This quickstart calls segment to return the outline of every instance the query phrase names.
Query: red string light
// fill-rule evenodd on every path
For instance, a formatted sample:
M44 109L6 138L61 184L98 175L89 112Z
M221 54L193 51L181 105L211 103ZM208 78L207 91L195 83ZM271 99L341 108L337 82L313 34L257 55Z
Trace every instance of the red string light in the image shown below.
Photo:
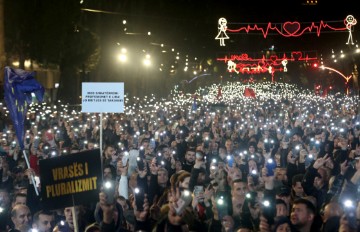
M342 27L331 26L329 23L340 23L338 22L345 23L342 21L334 21L328 22L321 21L318 23L312 22L310 25L303 28L301 23L296 21L292 22L288 21L284 23L273 23L269 22L266 27L262 27L257 24L252 25L248 25L235 29L226 28L226 32L234 33L238 33L243 32L249 33L253 31L262 33L265 39L269 33L277 33L285 37L298 37L306 33L312 33L314 30L319 38L322 31L327 31L325 32L334 31L347 31L346 26ZM307 23L302 23L305 24Z

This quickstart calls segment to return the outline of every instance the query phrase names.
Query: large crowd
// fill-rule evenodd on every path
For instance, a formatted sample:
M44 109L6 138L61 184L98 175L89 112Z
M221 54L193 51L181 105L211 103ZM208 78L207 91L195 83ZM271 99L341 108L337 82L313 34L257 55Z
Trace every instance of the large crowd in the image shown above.
M56 231L170 231L277 231L342 231L360 231L360 114L358 110L358 96L350 96L343 93L330 93L319 95L291 84L265 82L252 84L227 83L201 88L190 94L175 87L167 98L159 98L154 95L142 98L126 96L124 113L84 113L60 102L56 104L40 103L30 105L27 113L24 142L27 160L20 149L12 121L4 104L0 106L0 231L37 231L41 232ZM100 187L97 202L54 210L50 210L43 206L41 196L36 194L35 188L41 192L39 160L76 153L98 148L102 158L103 183L112 183L116 186L113 194ZM251 89L255 95L244 96L244 89Z

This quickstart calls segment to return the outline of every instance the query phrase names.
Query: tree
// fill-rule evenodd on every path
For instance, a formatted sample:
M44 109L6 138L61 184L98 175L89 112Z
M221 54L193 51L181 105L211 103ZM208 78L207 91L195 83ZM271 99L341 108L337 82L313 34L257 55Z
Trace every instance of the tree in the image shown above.
M76 103L78 93L76 87L79 86L78 78L79 70L84 70L84 67L93 68L97 62L98 47L97 38L94 34L80 26L81 14L80 5L79 1L65 0L61 1L55 0L13 0L9 1L5 1L5 28L6 50L10 57L16 57L20 62L20 68L24 68L24 62L26 58L37 62L44 69L60 69L60 85L58 95L63 100L70 103Z

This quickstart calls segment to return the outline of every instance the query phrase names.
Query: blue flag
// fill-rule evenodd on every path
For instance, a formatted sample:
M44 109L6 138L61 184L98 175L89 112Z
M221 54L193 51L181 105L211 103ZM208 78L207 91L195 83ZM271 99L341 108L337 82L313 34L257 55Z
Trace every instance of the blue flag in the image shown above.
M43 98L45 90L43 86L38 82L34 78L36 72L29 72L19 69L14 69L9 67L5 67L4 86L4 95L5 101L11 117L15 130L19 145L22 150L24 149L24 141L25 131L24 124L28 106L32 101L32 93L34 93L36 97L39 102L43 101Z

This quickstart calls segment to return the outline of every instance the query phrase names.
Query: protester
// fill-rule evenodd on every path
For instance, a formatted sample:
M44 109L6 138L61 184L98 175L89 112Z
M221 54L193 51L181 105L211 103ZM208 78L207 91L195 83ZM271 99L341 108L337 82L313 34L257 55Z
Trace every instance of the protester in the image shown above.
M247 98L242 95L244 85L231 83L223 84L221 100L216 98L217 88L209 86L207 92L200 92L194 107L194 100L190 95L175 89L168 99L147 98L141 99L125 99L125 113L107 113L102 122L103 133L100 133L100 115L81 113L60 102L56 108L43 104L35 104L30 106L26 120L25 151L28 157L20 150L13 126L8 119L4 124L4 130L0 132L1 145L0 174L0 231L37 229L41 231L75 231L77 226L80 231L294 231L328 231L332 228L347 231L359 229L360 171L360 117L357 111L357 98L339 93L322 97L290 84L265 82L251 85L255 90L257 98ZM41 180L41 160L51 158L101 148L102 185L109 181L114 187L113 197L100 188L98 201L74 207L75 216L71 207L49 212L42 204L41 197L36 196L34 187L41 192L41 183L32 183L31 175ZM7 118L6 109L0 107L0 112ZM30 168L25 159L30 157ZM100 134L104 135L101 145ZM20 211L24 217L20 218Z

